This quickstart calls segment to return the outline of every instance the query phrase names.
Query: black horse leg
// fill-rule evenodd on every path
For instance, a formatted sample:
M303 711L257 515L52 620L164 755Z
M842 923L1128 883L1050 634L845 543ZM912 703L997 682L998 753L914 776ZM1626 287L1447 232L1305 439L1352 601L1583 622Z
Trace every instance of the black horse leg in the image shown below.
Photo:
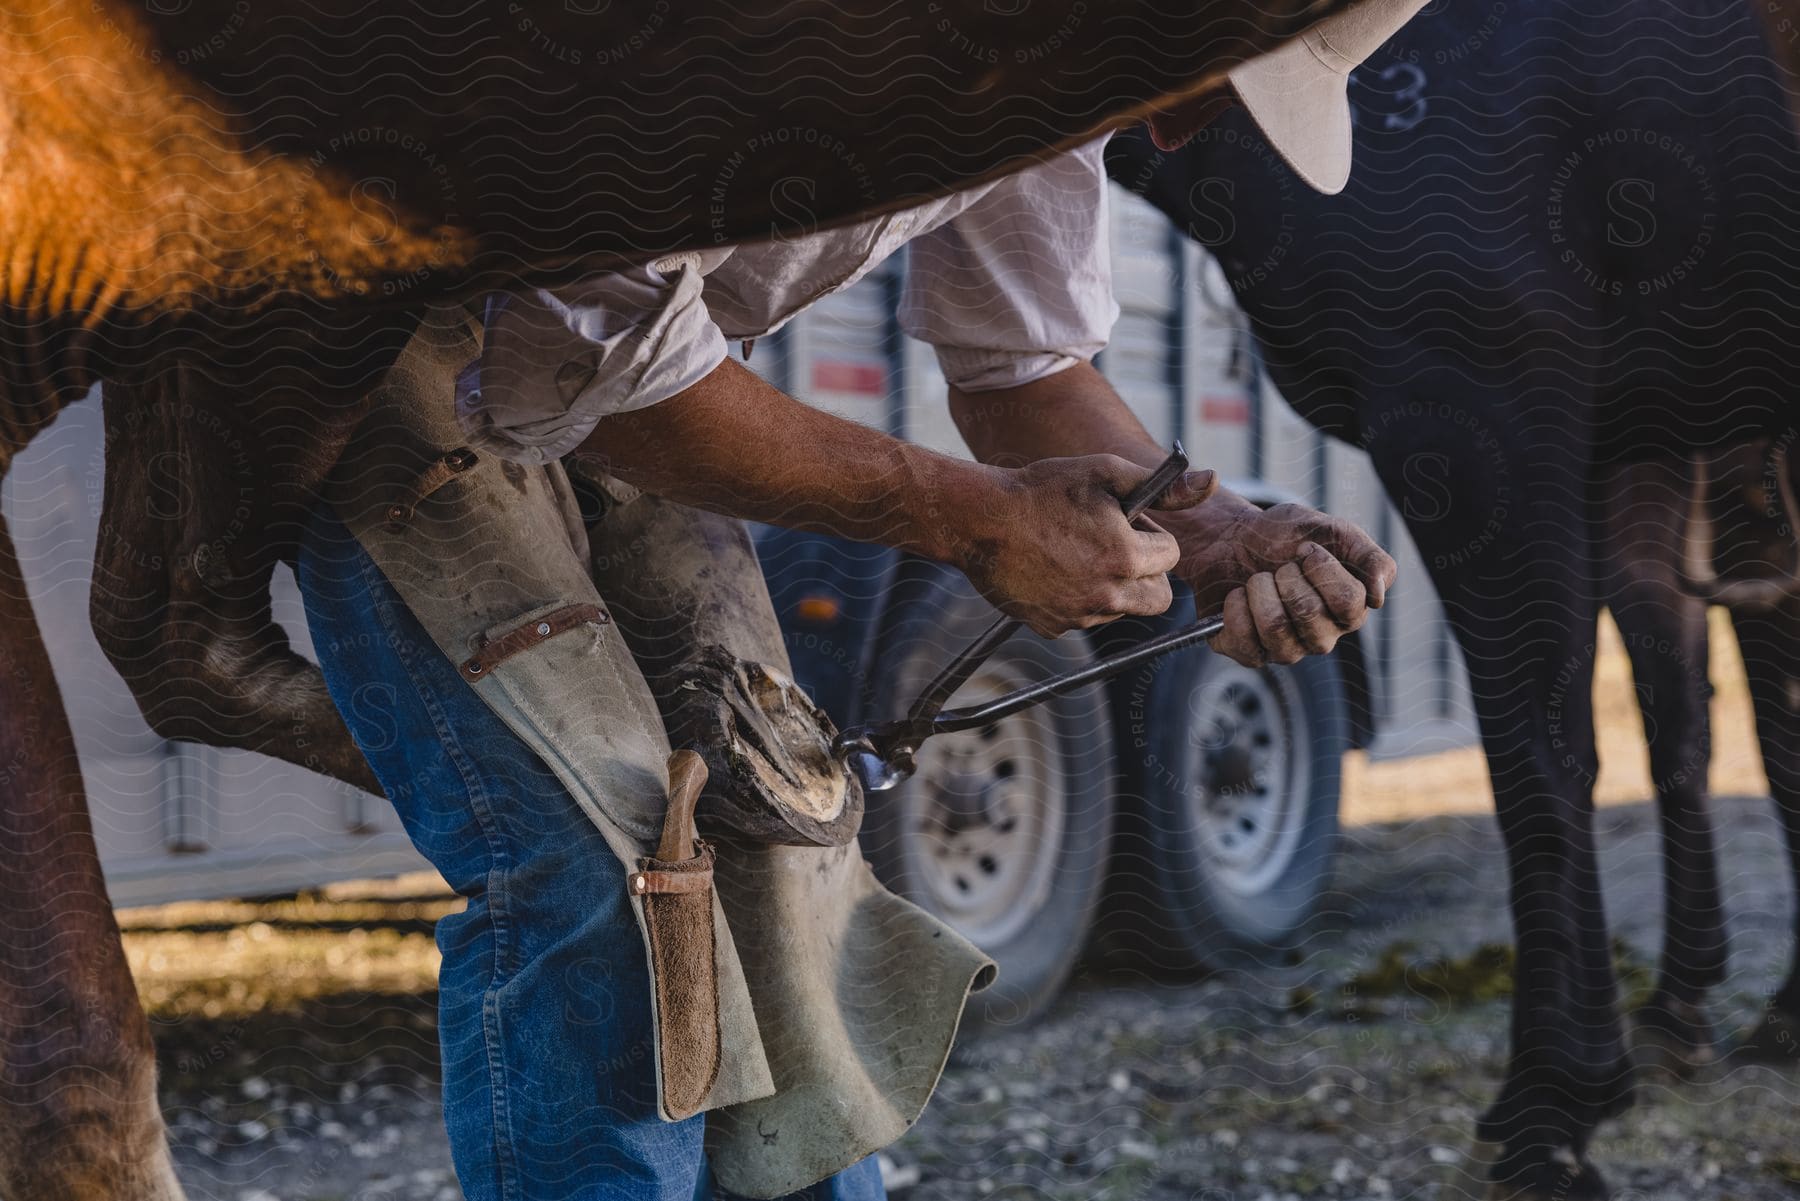
M1728 953L1718 862L1707 788L1710 748L1706 613L1703 604L1681 589L1677 543L1667 532L1679 524L1686 499L1686 464L1673 461L1634 463L1601 482L1608 562L1603 594L1617 622L1631 666L1646 733L1660 822L1665 886L1663 947L1656 990L1633 1018L1633 1041L1642 1065L1682 1078L1714 1059L1713 1032L1703 1007L1706 991L1724 980Z
M1598 605L1595 545L1601 534L1586 497L1567 483L1589 474L1577 437L1558 430L1572 408L1566 393L1516 397L1520 418L1504 427L1485 428L1467 414L1491 411L1469 397L1467 379L1450 379L1444 392L1458 401L1398 405L1392 422L1372 413L1370 453L1389 493L1397 497L1464 652L1508 860L1517 956L1509 1064L1500 1095L1479 1121L1480 1138L1501 1148L1490 1170L1495 1198L1582 1201L1605 1195L1603 1183L1581 1157L1598 1123L1630 1104L1630 1078L1595 854L1592 791L1597 765L1590 696Z
M1502 1147L1492 1172L1496 1198L1592 1198L1606 1195L1597 1175L1585 1162L1586 1146L1599 1123L1630 1105L1631 1068L1616 1007L1617 989L1602 899L1593 828L1592 789L1596 769L1590 695L1593 663L1590 625L1586 644L1558 665L1530 659L1521 679L1486 681L1494 691L1478 705L1510 871L1510 898L1517 948L1509 1065L1500 1094L1478 1123L1479 1136ZM1514 703L1538 691L1540 682L1549 685L1535 720L1532 703Z
M1751 1057L1800 1066L1800 601L1789 599L1780 608L1758 612L1735 612L1733 618L1746 670L1766 774L1785 836L1795 894L1795 941L1787 980L1770 999L1763 1019L1743 1048Z

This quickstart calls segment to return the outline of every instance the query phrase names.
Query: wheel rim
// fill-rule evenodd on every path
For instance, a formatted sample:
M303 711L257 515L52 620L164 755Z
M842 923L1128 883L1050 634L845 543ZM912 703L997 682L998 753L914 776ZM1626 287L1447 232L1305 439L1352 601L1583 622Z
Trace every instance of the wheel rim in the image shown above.
M1290 673L1247 668L1222 660L1209 663L1205 675L1190 694L1190 734L1185 765L1186 800L1212 886L1240 897L1257 897L1280 881L1292 865L1302 837L1309 778L1302 749L1308 742L1295 680Z
M929 907L978 945L1003 946L1027 926L1049 898L1065 834L1067 795L1055 725L1042 708L1026 710L979 729L935 736L922 745L916 757L918 771L907 789L907 854ZM1029 683L1002 664L988 664L959 691L953 703L958 707L987 700Z

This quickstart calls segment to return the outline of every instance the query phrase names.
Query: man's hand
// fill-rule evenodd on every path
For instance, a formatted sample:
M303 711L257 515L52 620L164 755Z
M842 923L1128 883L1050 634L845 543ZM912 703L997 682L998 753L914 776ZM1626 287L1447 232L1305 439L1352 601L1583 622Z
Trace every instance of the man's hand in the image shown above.
M1154 470L1112 455L1051 459L1012 469L952 459L797 403L729 359L696 384L662 403L602 418L577 452L628 483L672 500L752 519L898 547L963 568L991 602L1048 637L1129 614L1161 613L1172 599L1166 575L1182 554L1176 539L1144 518L1135 527L1124 519L1119 501ZM1203 500L1215 486L1213 472L1190 472L1169 489L1157 507L1172 518Z
M1200 615L1223 611L1227 628L1212 640L1213 648L1243 664L1292 663L1304 654L1328 652L1342 635L1361 626L1369 608L1380 607L1397 570L1393 560L1353 524L1298 505L1279 505L1265 512L1230 492L1221 492L1206 503L1166 513L1161 522L1183 547L1176 573L1193 586ZM1091 363L1082 363L1041 379L1000 392L966 393L951 388L950 409L969 446L984 463L1011 464L1093 449L1108 450L1140 465L1159 462L1166 453Z
M1227 625L1210 643L1215 650L1246 666L1294 663L1307 654L1330 652L1342 635L1362 627L1369 609L1381 607L1398 570L1394 560L1355 524L1297 504L1281 504L1264 511L1226 491L1202 507L1182 515L1178 533L1184 552L1177 573L1194 588L1198 612L1222 611Z
M677 501L753 519L895 546L962 567L991 602L1048 637L1122 616L1160 613L1171 601L1165 573L1172 568L1195 587L1202 614L1223 605L1228 625L1213 645L1242 663L1291 662L1307 651L1326 651L1384 598L1395 564L1356 527L1296 505L1264 512L1225 492L1201 503L1216 487L1211 471L1189 472L1156 507L1159 522L1126 523L1118 500L1150 475L1165 453L1086 363L1010 391L999 410L952 393L953 412L984 463L958 462L797 403L729 360L696 384L662 403L605 417L578 451L625 481ZM1073 446L1113 446L1128 453L1058 458Z
M1008 481L987 511L950 516L951 524L969 530L968 544L956 563L991 602L1044 637L1054 637L1070 629L1088 628L1128 615L1160 614L1172 601L1168 575L1182 555L1176 539L1147 518L1126 522L1119 500L1149 476L1151 470L1110 454L1043 460L1003 474ZM1190 509L1212 494L1217 480L1211 471L1186 472L1153 508L1168 512Z

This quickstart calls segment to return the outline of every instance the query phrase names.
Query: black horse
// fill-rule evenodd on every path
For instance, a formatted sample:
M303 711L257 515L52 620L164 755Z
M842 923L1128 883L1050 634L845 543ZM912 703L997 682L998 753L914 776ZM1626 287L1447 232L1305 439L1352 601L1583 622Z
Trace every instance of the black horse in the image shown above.
M1177 153L1160 153L1139 135L1114 139L1111 171L1213 251L1256 332L1271 377L1306 421L1367 451L1426 561L1467 661L1509 862L1518 962L1507 1078L1478 1131L1500 1149L1492 1170L1495 1197L1587 1198L1607 1193L1585 1150L1598 1123L1631 1103L1632 1074L1596 866L1591 796L1597 765L1590 699L1598 609L1607 605L1621 627L1645 708L1666 854L1666 937L1655 995L1633 1018L1637 1044L1680 1068L1705 1061L1715 1041L1701 1003L1724 975L1727 946L1707 797L1706 633L1703 602L1683 587L1711 574L1685 551L1697 464L1710 464L1711 506L1754 500L1754 521L1730 521L1740 559L1790 572L1735 611L1770 782L1800 874L1800 607L1792 598L1789 458L1800 385L1800 145L1760 26L1741 0L1462 0L1434 4L1353 77L1357 166L1342 196L1316 196L1277 159L1242 112L1230 113ZM1800 1060L1800 974L1776 994L1750 1047Z

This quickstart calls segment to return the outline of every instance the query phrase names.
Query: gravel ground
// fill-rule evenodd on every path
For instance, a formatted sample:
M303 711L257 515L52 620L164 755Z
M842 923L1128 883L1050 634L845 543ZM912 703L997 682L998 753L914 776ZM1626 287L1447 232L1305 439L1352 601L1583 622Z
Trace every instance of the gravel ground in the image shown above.
M1337 902L1300 962L1174 983L1114 969L1080 977L1046 1019L1027 1029L993 1031L962 1050L922 1122L887 1153L891 1192L910 1201L1016 1198L1037 1201L1289 1201L1295 1198L1463 1198L1471 1122L1495 1087L1504 1051L1507 929L1502 861L1490 818L1457 815L1352 828L1340 866ZM172 906L126 916L127 940L157 1027L178 1166L193 1201L452 1201L460 1195L450 1170L436 1091L429 927L447 904L414 881L365 898L346 893L197 914ZM1689 1085L1645 1088L1640 1106L1606 1128L1593 1153L1628 1201L1773 1201L1800 1196L1800 1071L1726 1066ZM1718 801L1733 943L1732 977L1715 995L1714 1016L1724 1033L1746 1027L1787 964L1790 899L1776 827L1761 797ZM1600 811L1607 889L1627 988L1643 988L1658 944L1659 875L1653 810L1628 804ZM265 996L245 992L244 973L217 970L226 957L264 959L288 972Z

